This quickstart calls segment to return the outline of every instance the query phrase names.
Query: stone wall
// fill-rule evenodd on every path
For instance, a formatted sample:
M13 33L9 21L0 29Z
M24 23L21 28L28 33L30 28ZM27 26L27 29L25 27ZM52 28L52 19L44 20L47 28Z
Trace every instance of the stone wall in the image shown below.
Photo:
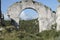
M57 8L56 14L57 20L56 18L57 28L56 30L59 31L60 29L60 4Z
M55 23L56 21L56 14L52 12L52 10L48 7L47 6L35 1L31 0L26 1L26 0L25 1L23 0L19 2L17 2L15 3L8 8L8 12L7 12L10 18L13 19L19 26L19 16L23 10L28 9L26 8L31 9L32 9L36 11L39 15L38 19L39 23L39 32L46 30L50 30L51 29L51 25Z

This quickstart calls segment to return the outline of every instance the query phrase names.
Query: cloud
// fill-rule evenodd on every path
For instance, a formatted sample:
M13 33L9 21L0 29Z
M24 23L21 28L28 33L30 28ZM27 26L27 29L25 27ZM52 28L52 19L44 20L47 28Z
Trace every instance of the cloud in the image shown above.
M31 19L27 16L29 15L26 15L24 11L20 14L20 19L24 20L28 20Z
M38 18L38 14L33 12L33 10L31 14L31 12L29 13L25 13L25 11L23 11L20 15L20 19L23 20L29 20Z

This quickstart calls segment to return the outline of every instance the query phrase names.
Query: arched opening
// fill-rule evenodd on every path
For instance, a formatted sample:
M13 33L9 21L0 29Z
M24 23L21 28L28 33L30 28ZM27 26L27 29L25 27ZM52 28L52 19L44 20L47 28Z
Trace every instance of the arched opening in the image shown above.
M20 17L20 30L23 31L31 33L35 33L39 32L39 24L38 19L38 15L37 11L36 11L32 9L25 9L21 12Z

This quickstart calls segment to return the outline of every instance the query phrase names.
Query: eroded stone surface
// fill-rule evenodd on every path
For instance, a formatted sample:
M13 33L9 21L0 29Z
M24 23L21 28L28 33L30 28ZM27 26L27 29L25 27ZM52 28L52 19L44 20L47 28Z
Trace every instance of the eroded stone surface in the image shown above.
M57 25L57 29L55 30L59 31L60 29L60 4L57 9L56 15L57 17L56 21Z
M16 21L16 22L19 26L19 16L23 10L28 9L26 8L31 9L32 9L36 11L39 15L38 19L39 23L39 32L46 30L48 30L52 28L50 27L53 21L54 23L55 21L54 15L56 15L51 13L53 13L51 9L44 5L35 1L30 0L26 1L27 0L23 1L23 0L22 1L15 3L8 8L8 15L10 15L10 18Z

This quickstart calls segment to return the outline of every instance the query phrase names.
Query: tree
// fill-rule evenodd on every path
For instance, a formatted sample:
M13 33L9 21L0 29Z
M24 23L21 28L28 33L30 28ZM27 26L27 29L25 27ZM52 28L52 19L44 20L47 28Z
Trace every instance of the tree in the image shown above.
M60 2L60 0L57 1Z

